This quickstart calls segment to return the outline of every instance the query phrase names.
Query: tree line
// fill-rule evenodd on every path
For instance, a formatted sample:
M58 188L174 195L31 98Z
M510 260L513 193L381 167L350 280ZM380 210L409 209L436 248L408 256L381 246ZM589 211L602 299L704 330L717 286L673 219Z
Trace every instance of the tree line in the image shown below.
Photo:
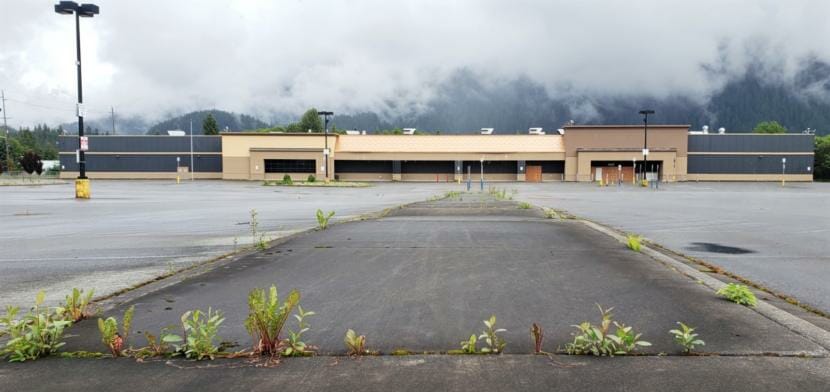
M51 129L48 125L42 124L30 129L25 127L19 129L9 128L9 137L7 141L4 137L0 142L0 171L25 171L29 173L38 172L42 169L41 160L59 160L58 149L58 138L64 131L58 127ZM5 156L8 142L9 157Z

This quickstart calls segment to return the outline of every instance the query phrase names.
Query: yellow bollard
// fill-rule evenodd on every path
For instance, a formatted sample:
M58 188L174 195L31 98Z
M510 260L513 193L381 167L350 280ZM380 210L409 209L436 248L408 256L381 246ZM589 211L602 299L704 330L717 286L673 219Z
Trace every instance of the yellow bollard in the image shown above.
M75 197L78 199L89 199L91 195L90 194L90 184L89 179L75 179Z
M180 177L181 176L177 175L176 180L177 180L177 184L180 184Z

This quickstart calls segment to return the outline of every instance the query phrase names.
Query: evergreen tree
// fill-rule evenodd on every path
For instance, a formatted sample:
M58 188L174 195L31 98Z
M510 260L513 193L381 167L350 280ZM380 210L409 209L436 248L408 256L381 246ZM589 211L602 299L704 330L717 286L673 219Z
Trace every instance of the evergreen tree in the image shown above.
M203 122L202 128L204 135L217 135L219 134L217 122L216 121L212 114L209 113Z

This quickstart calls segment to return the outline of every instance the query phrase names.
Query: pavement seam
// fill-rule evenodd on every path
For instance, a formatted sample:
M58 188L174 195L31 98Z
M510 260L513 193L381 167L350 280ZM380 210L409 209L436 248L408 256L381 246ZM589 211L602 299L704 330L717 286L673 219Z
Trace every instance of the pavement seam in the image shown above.
M759 298L757 305L749 308L765 317L783 326L793 332L822 347L824 350L813 355L826 356L830 347L830 332L823 329L807 321L776 307ZM642 253L657 261L706 286L715 291L727 285L727 284L687 265L663 253L653 249L644 243L640 248ZM622 243L628 241L624 236L612 229L591 221L579 219L580 222L589 227L613 238Z

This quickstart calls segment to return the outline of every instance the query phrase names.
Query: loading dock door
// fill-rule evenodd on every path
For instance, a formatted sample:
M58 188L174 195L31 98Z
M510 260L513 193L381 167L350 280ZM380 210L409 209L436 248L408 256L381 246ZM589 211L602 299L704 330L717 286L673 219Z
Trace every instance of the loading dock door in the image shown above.
M526 182L542 182L542 166L526 166Z

